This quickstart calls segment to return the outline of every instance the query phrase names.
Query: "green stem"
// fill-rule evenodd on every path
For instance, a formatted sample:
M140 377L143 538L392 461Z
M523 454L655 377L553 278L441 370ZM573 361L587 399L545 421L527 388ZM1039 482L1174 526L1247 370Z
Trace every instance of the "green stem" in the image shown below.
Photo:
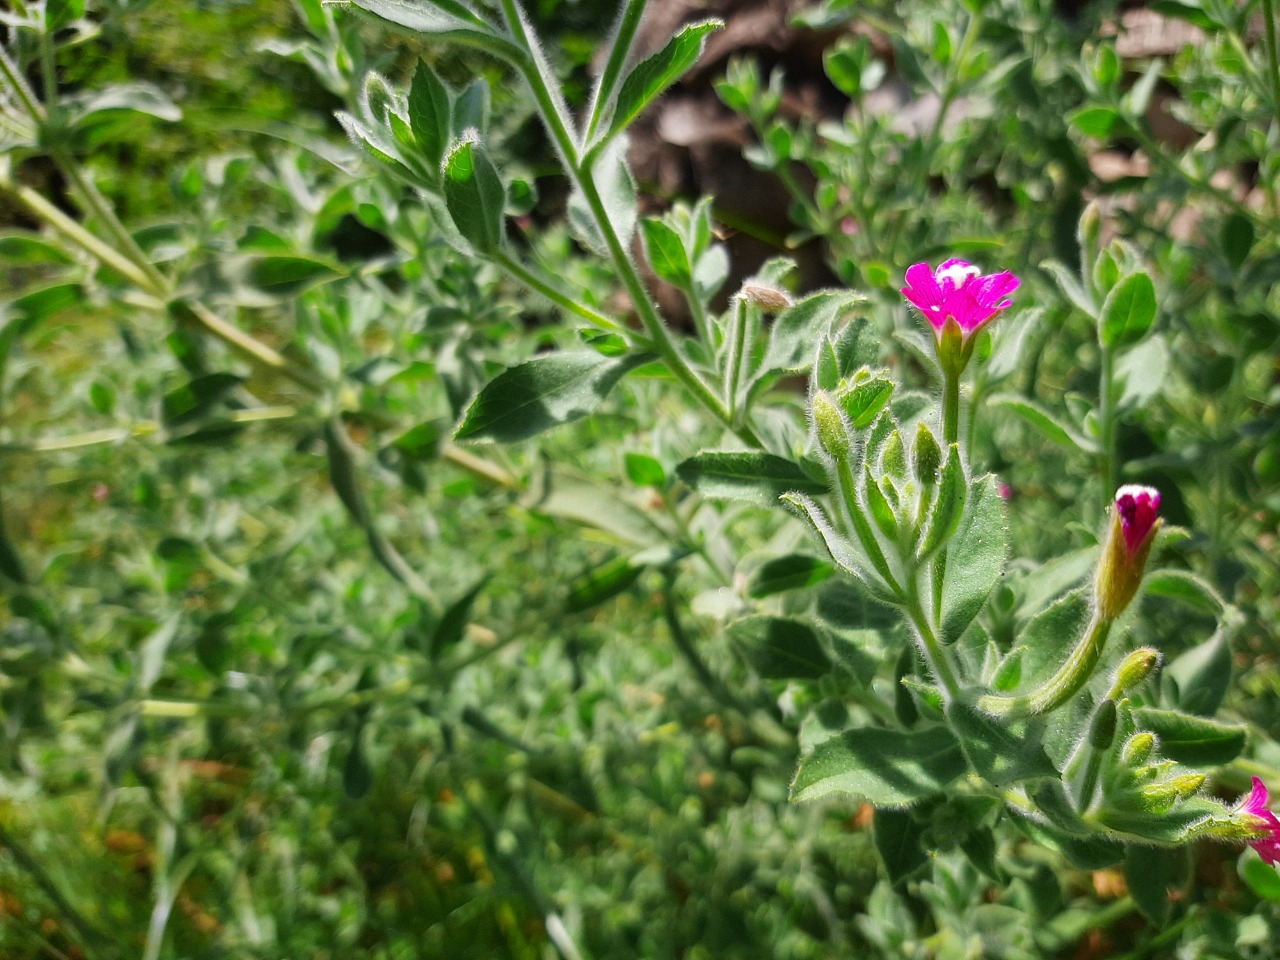
M585 129L584 142L591 142L613 101L613 93L625 64L646 5L646 0L627 0L621 12L606 64L597 83L591 106L589 119Z
M76 245L146 292L155 294L151 278L130 259L88 231L79 223L69 217L32 188L5 179L0 185L33 214Z
M1277 40L1276 13L1274 0L1262 0L1263 12L1265 23L1269 72L1272 90L1273 106L1276 112L1276 120L1280 125L1280 47ZM1272 182L1267 186L1274 216L1280 216L1280 203L1277 199L1277 190Z
M1103 619L1095 614L1083 636L1061 667L1037 690L1019 696L985 695L978 700L978 708L995 716L1012 719L1045 714L1064 704L1083 688L1093 674L1102 653L1113 622Z
M906 610L922 646L921 651L931 672L941 686L945 701L949 703L958 700L961 696L961 688L945 651L938 640L933 628L922 607L916 590L913 588L907 598Z
M25 110L38 123L43 123L47 118L43 105L39 101L15 63L10 59L4 47L0 44L0 72L3 76L8 86L12 89Z
M1101 345L1101 368L1099 394L1099 425L1100 429L1102 496L1104 504L1109 502L1116 488L1116 479L1118 471L1116 460L1116 433L1114 393L1114 351L1106 345Z
M732 429L747 446L762 448L764 443L748 424L732 424L727 409L701 376L690 367L661 318L628 251L613 224L589 169L585 169L578 163L578 148L563 111L546 85L532 57L527 53L515 63L532 91L541 117L571 177L584 196L604 240L613 264L637 311L652 346L676 378L707 410ZM504 17L517 43L527 51L533 51L534 43L515 0L502 0Z
M944 371L943 421L944 439L947 445L959 442L959 425L960 393L959 389L960 373Z
M725 400L730 418L736 420L741 382L749 332L748 323L750 316L748 302L740 296L734 300L733 317L730 327L725 376Z
M621 324L574 299L555 287L553 283L538 273L522 264L505 251L500 250L492 255L492 259L504 270L518 281L546 298L566 311L606 331L626 334L634 339L636 335Z

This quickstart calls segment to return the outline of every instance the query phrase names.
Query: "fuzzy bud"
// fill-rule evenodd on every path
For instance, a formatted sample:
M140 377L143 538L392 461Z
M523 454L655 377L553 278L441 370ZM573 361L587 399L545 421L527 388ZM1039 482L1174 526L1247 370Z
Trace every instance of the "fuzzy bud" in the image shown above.
M899 480L905 480L907 476L907 462L905 446L898 430L894 430L886 440L882 455L882 468L885 473Z
M1097 750L1107 750L1115 739L1118 718L1115 700L1106 699L1099 704L1090 725L1089 736L1090 745Z
M921 420L918 426L914 449L916 474L923 486L930 487L936 483L943 458L942 450L928 425Z
M1134 597L1142 580L1151 546L1163 521L1157 516L1162 496L1155 488L1126 484L1118 489L1114 500L1108 536L1104 545L1095 580L1095 595L1099 613L1105 621L1114 621L1122 614Z
M1153 648L1145 647L1135 650L1127 656L1118 669L1108 696L1119 699L1142 684L1159 668L1161 661L1161 654Z
M1132 767L1137 767L1147 763L1154 751L1157 743L1155 735L1148 731L1142 731L1130 737L1122 747L1121 755L1123 762Z
M779 313L792 306L792 301L788 294L774 287L758 283L748 282L742 286L740 295L748 302L766 312L771 313Z
M825 391L817 391L813 396L811 402L811 411L820 446L828 455L838 460L848 460L851 447L847 425L839 408L831 396Z

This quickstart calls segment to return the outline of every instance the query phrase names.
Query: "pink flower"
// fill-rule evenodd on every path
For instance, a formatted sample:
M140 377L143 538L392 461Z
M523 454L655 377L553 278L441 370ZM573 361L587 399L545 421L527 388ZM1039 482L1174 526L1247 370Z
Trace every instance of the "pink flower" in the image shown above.
M1134 554L1148 537L1156 523L1162 495L1153 487L1128 484L1117 489L1114 501L1114 507L1119 519L1124 540L1130 554Z
M940 337L948 318L954 318L966 340L999 312L1013 303L1006 297L1019 286L1020 280L1008 271L983 276L979 267L954 257L942 263L935 272L927 263L917 263L908 268L905 275L907 286L901 289L902 294L919 309Z
M1236 812L1252 819L1251 825L1264 832L1260 836L1247 842L1259 853L1263 860L1272 865L1280 864L1280 819L1268 808L1269 798L1268 789L1260 778L1253 776L1252 781L1252 791Z
M1099 613L1107 620L1116 620L1135 596L1144 574L1149 553L1162 522L1158 515L1161 498L1159 491L1151 487L1130 484L1122 486L1115 493L1108 534L1104 543L1095 581L1095 594Z

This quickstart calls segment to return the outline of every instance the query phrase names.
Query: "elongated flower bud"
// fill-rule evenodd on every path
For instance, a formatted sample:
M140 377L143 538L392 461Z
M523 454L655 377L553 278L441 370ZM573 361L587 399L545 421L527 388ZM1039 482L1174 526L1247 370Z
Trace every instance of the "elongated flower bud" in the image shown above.
M850 453L851 446L847 425L839 408L830 395L824 391L818 391L813 396L811 402L811 411L820 446L830 456L838 460L847 459Z
M1159 652L1149 647L1142 647L1130 653L1121 664L1116 673L1109 697L1119 699L1145 682L1160 665L1161 657Z
M1161 498L1160 492L1150 486L1126 485L1119 488L1114 499L1110 527L1097 571L1095 593L1099 614L1104 620L1113 621L1121 615L1132 600L1141 582L1152 543L1162 523L1158 515Z
M1142 731L1133 735L1124 743L1121 753L1122 760L1128 765L1132 767L1140 766L1146 763L1156 748L1156 737L1148 731Z

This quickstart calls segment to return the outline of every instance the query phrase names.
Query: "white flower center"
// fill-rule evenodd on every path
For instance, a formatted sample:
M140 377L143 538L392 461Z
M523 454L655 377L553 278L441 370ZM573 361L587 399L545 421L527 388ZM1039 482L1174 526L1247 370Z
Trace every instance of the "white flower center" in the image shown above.
M954 290L958 290L968 278L981 275L980 268L974 265L965 263L955 263L938 270L935 276L939 283L946 283Z

